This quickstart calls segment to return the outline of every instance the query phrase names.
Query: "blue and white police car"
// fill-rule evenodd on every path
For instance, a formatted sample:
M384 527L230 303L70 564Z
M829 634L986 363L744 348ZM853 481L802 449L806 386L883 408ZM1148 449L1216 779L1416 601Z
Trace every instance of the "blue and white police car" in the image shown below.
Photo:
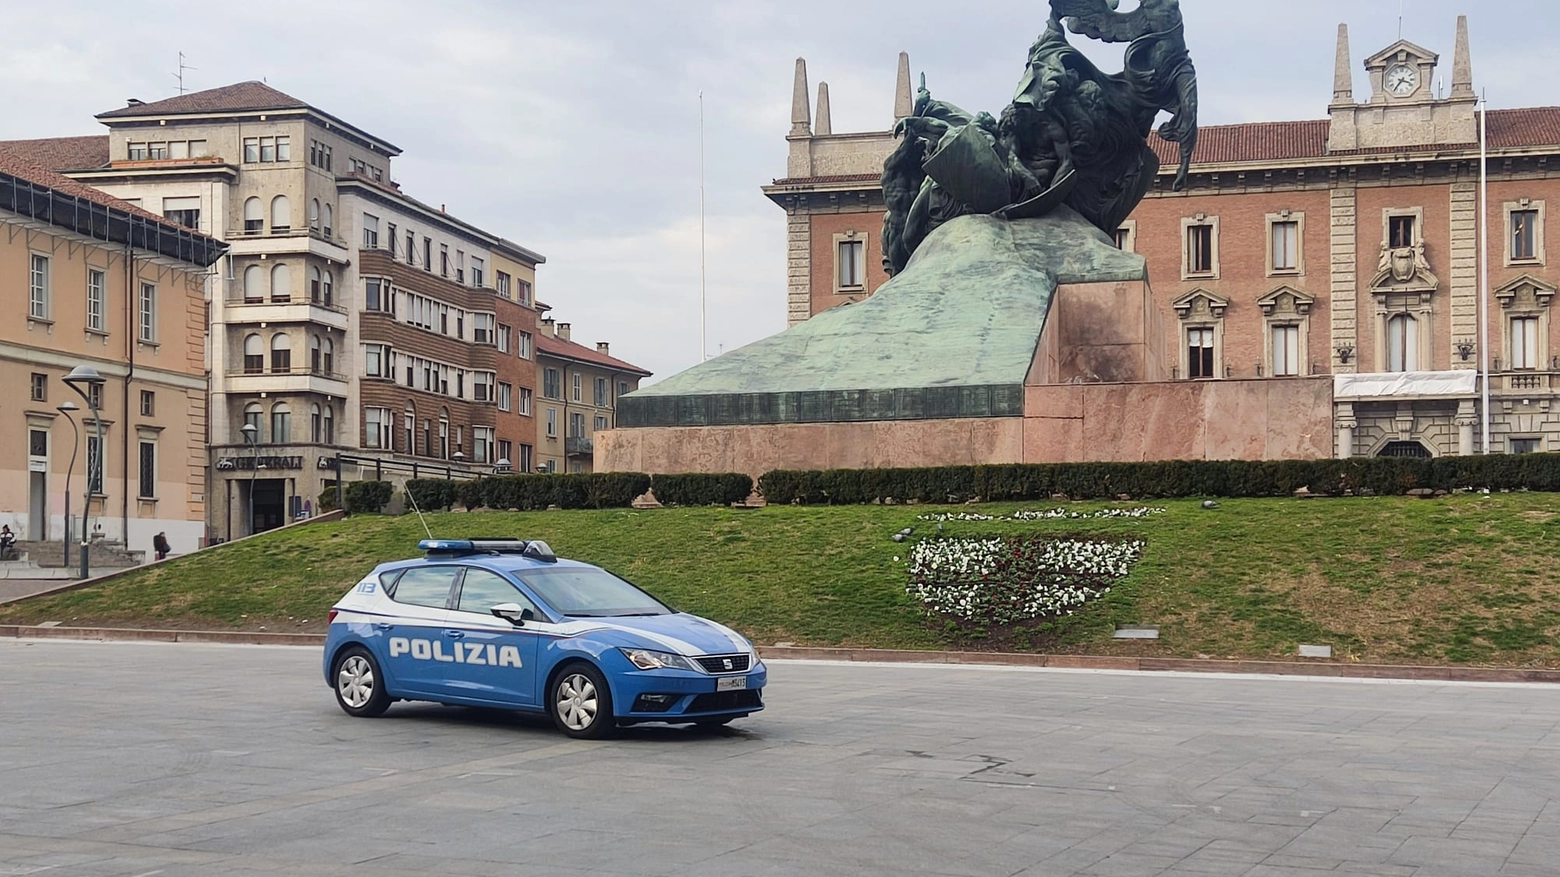
M722 625L671 609L631 583L596 566L558 558L544 542L516 540L426 540L419 545L425 557L379 565L332 608L324 656L324 673L343 711L358 717L379 716L398 699L548 713L562 732L573 737L598 738L626 724L657 722L718 726L761 710L767 671L748 640Z

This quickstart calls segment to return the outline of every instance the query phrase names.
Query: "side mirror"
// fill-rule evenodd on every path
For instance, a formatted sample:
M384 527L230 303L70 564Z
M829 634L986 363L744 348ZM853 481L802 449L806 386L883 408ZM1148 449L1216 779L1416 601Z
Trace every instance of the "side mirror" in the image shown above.
M523 608L517 604L510 603L493 606L490 610L491 614L507 621L516 627L523 627L525 622L535 620L535 613L530 608Z

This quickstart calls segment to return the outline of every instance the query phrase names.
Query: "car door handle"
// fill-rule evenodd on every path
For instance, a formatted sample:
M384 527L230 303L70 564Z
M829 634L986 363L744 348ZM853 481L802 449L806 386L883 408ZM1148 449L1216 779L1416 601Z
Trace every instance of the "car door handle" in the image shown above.
M375 629L383 631L387 631L392 629L393 625L389 623L376 623L373 625Z
M445 637L455 639L460 639L465 637L464 632L456 630L447 630L443 633Z

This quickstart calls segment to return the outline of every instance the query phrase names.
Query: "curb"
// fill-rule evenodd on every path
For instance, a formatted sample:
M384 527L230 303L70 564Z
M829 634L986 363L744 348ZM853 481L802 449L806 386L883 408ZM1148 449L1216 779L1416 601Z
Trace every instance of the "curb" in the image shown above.
M1117 657L1004 653L859 649L845 648L774 646L760 648L761 658L777 660L816 660L871 663L908 663L1141 672L1210 673L1238 675L1269 675L1324 678L1503 683L1543 683L1560 685L1560 670L1286 662L1272 661ZM188 643L322 647L326 638L323 634L228 631L189 631L110 628L79 628L0 625L0 639Z

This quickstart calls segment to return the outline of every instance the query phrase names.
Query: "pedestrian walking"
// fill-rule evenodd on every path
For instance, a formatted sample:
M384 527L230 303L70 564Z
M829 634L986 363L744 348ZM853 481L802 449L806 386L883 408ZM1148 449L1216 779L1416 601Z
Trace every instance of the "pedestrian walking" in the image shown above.
M157 560L164 560L170 552L171 548L170 544L167 539L164 532L159 532L154 538L153 542Z

